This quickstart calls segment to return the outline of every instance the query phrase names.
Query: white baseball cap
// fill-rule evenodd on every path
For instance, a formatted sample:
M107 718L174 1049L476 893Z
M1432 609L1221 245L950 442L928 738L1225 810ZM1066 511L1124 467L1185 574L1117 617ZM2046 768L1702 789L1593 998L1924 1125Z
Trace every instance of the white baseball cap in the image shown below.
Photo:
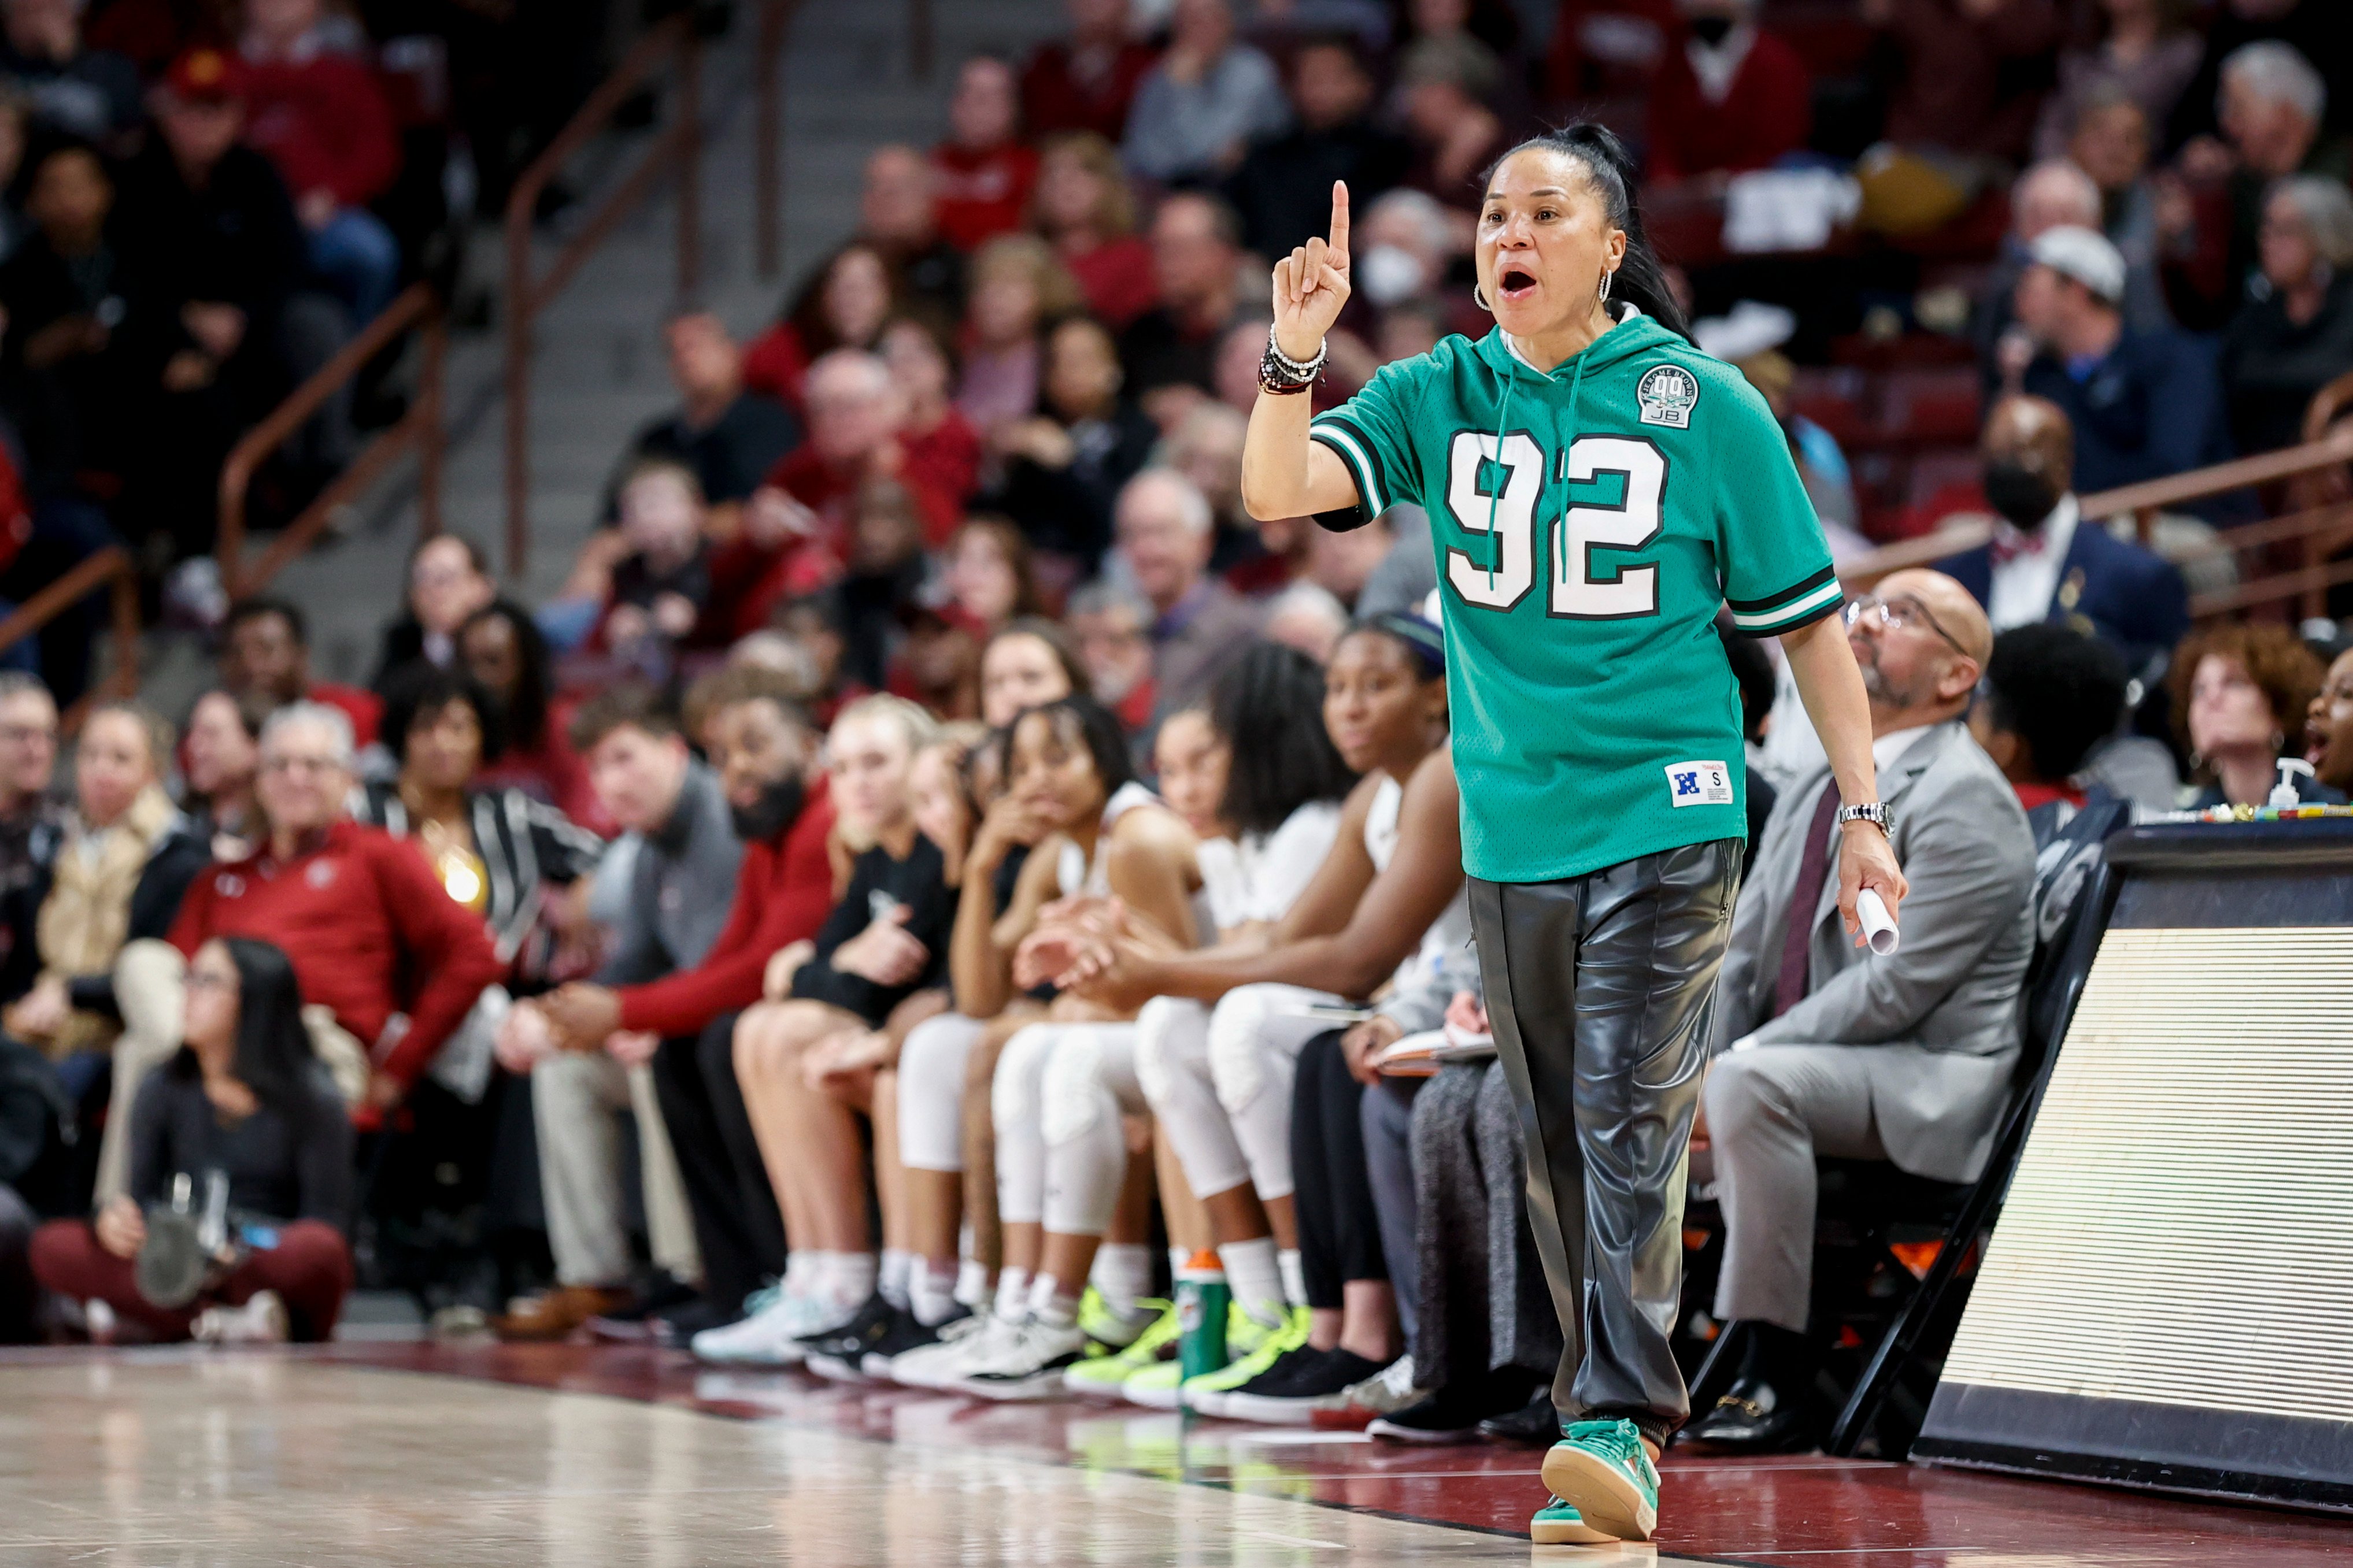
M2083 285L2090 293L2111 305L2120 304L2125 295L2126 266L2123 254L2113 243L2094 230L2078 226L2062 226L2044 231L2029 246L2031 260Z

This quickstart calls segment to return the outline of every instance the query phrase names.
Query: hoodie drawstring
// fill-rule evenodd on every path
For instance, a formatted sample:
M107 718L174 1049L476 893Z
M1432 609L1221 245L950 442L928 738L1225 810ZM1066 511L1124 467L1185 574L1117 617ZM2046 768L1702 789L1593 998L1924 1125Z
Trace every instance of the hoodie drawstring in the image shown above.
M1489 589L1493 591L1503 552L1502 542L1495 532L1501 493L1508 482L1509 468L1504 461L1502 445L1508 424L1509 408L1515 385L1518 357L1505 335L1505 385L1499 405L1498 422L1494 435L1495 462L1505 477L1492 494L1487 529L1490 538ZM1577 437L1577 406L1588 354L1580 351L1573 371L1567 413L1568 446L1573 446ZM1538 468L1538 502L1549 477ZM1535 523L1532 509L1531 526Z

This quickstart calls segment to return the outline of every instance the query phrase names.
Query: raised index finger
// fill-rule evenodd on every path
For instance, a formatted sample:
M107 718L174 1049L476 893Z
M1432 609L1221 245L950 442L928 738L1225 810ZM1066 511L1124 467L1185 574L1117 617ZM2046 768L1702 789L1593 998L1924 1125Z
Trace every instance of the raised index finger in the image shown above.
M1333 202L1328 247L1335 254L1334 264L1345 271L1348 263L1349 211L1347 188L1344 181L1335 181L1333 189Z

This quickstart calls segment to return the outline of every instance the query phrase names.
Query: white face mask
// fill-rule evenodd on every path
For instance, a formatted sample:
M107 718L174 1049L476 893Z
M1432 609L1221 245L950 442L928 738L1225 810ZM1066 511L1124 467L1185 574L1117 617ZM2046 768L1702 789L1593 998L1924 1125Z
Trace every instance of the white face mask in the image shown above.
M1411 253L1397 246L1382 244L1371 247L1355 265L1355 281L1377 306L1387 308L1411 298L1421 291L1429 280L1422 261Z

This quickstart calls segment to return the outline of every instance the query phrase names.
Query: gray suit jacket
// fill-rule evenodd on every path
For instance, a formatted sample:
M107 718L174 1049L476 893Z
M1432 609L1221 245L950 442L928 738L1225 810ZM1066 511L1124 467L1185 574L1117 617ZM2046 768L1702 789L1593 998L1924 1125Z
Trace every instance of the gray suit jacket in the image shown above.
M1853 1062L1867 1077L1879 1133L1894 1163L1915 1174L1947 1181L1973 1180L1987 1156L2019 1048L2021 989L2033 947L2031 902L2035 860L2031 832L2013 789L1957 720L1923 733L1879 781L1894 819L1894 845L1911 888L1898 915L1903 937L1897 952L1883 959L1853 945L1838 914L1835 868L1808 918L1811 932L1808 994L1788 1014L1769 1018L1806 834L1829 773L1819 769L1783 793L1764 830L1736 910L1717 997L1714 1046L1719 1050L1753 1033L1756 1045L1854 1047Z

